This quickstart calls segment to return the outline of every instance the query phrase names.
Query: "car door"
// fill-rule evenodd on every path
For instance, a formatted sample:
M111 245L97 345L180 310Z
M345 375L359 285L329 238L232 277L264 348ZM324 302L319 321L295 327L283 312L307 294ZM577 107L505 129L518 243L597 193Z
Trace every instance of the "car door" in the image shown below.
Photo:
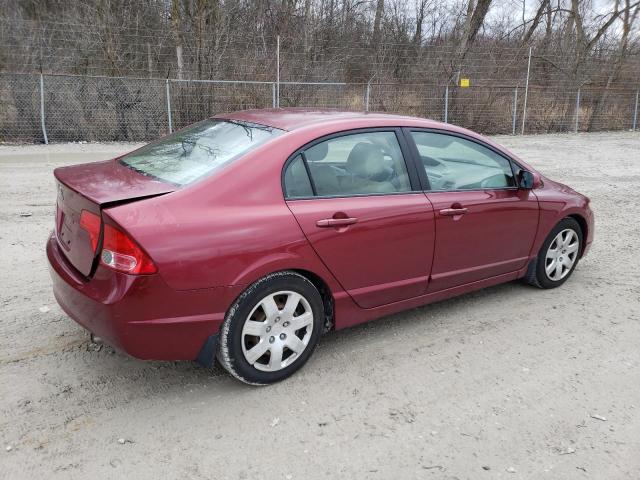
M413 142L412 146L427 196L433 206L435 215L436 241L429 288L430 293L518 270L525 266L537 231L539 211L537 198L532 190L518 188L514 167L519 168L512 161L490 147L474 139L442 132L411 130L407 135Z
M347 132L321 139L300 150L286 163L283 181L286 201L311 245L342 286L360 307L369 308L410 298L426 293L434 246L434 214L431 205L420 189L415 168L410 175L405 161L406 144L401 131L392 129Z

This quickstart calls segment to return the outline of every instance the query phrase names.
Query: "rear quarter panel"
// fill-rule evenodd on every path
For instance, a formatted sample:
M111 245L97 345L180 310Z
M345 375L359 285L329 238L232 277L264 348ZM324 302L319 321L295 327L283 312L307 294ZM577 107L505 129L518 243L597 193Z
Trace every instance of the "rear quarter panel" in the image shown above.
M197 289L236 285L247 285L271 272L286 269L309 270L322 278L333 289L341 289L310 246L284 200L280 181L281 169L289 153L297 147L297 142L280 141L256 150L215 175L170 194L114 207L107 210L108 214L132 235L150 255L167 284L177 290Z

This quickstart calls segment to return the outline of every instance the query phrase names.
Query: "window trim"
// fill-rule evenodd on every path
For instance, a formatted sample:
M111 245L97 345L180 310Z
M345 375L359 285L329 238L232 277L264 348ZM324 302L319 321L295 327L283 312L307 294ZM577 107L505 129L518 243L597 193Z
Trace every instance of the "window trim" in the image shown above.
M418 171L418 175L423 192L428 193L459 192L486 191L493 191L497 190L506 191L513 191L521 189L519 180L515 174L514 169L514 164L518 166L521 170L527 170L505 153L490 145L478 139L462 133L441 129L433 128L411 127L406 127L402 129L410 146L412 157L415 167ZM439 134L457 137L474 143L488 149L508 161L511 172L515 182L515 186L507 187L473 188L465 189L439 190L432 190L425 170L421 165L419 153L416 142L411 134L413 132L418 132Z
M316 199L341 198L414 194L422 191L422 186L411 147L404 134L403 127L389 126L391 127L377 127L352 129L336 132L319 137L296 149L287 159L283 165L281 172L281 188L283 195L285 201L311 200ZM318 195L306 158L305 151L322 142L345 136L367 133L374 133L377 132L386 132L395 134L405 165L409 179L410 186L410 190L399 192L373 193L326 195ZM310 197L288 197L286 193L285 174L289 164L293 162L299 154L302 158L312 189L314 195Z

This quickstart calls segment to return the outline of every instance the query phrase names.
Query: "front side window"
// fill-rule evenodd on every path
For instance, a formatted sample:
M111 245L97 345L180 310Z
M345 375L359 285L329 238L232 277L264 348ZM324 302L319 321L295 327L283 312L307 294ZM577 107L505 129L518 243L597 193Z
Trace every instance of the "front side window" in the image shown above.
M332 138L314 145L303 152L315 191L317 196L342 196L409 192L411 188L405 162L395 132L368 132L351 134Z
M185 185L214 172L253 149L282 133L280 129L244 122L212 119L203 121L176 132L120 158L122 164L143 174L178 185Z
M448 191L455 190L490 189L515 187L516 185L509 160L496 153L490 149L479 144L456 136L437 133L415 131L410 133L416 143L421 163L427 175L432 190Z

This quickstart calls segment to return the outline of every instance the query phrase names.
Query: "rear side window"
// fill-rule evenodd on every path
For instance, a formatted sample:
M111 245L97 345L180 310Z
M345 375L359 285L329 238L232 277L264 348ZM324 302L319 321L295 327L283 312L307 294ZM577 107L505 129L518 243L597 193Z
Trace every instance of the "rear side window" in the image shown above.
M510 161L492 150L477 143L460 137L445 134L426 132L412 132L411 134L416 144L420 158L421 163L425 170L432 190L439 190L444 191L457 190L508 188L516 185Z
M357 133L336 137L320 142L305 150L302 154L307 165L316 196L343 196L377 194L387 194L412 191L404 159L395 132L375 132ZM289 166L285 174L285 189L288 196L291 188L288 181L295 176L288 171L300 162L297 157Z
M313 192L309 178L301 155L297 155L292 162L289 163L285 172L284 182L285 188L285 196L288 198L301 198L313 196Z
M185 185L213 173L248 152L282 133L280 129L244 122L221 120L205 120L169 135L121 158L120 162L124 165L148 176L179 185Z

